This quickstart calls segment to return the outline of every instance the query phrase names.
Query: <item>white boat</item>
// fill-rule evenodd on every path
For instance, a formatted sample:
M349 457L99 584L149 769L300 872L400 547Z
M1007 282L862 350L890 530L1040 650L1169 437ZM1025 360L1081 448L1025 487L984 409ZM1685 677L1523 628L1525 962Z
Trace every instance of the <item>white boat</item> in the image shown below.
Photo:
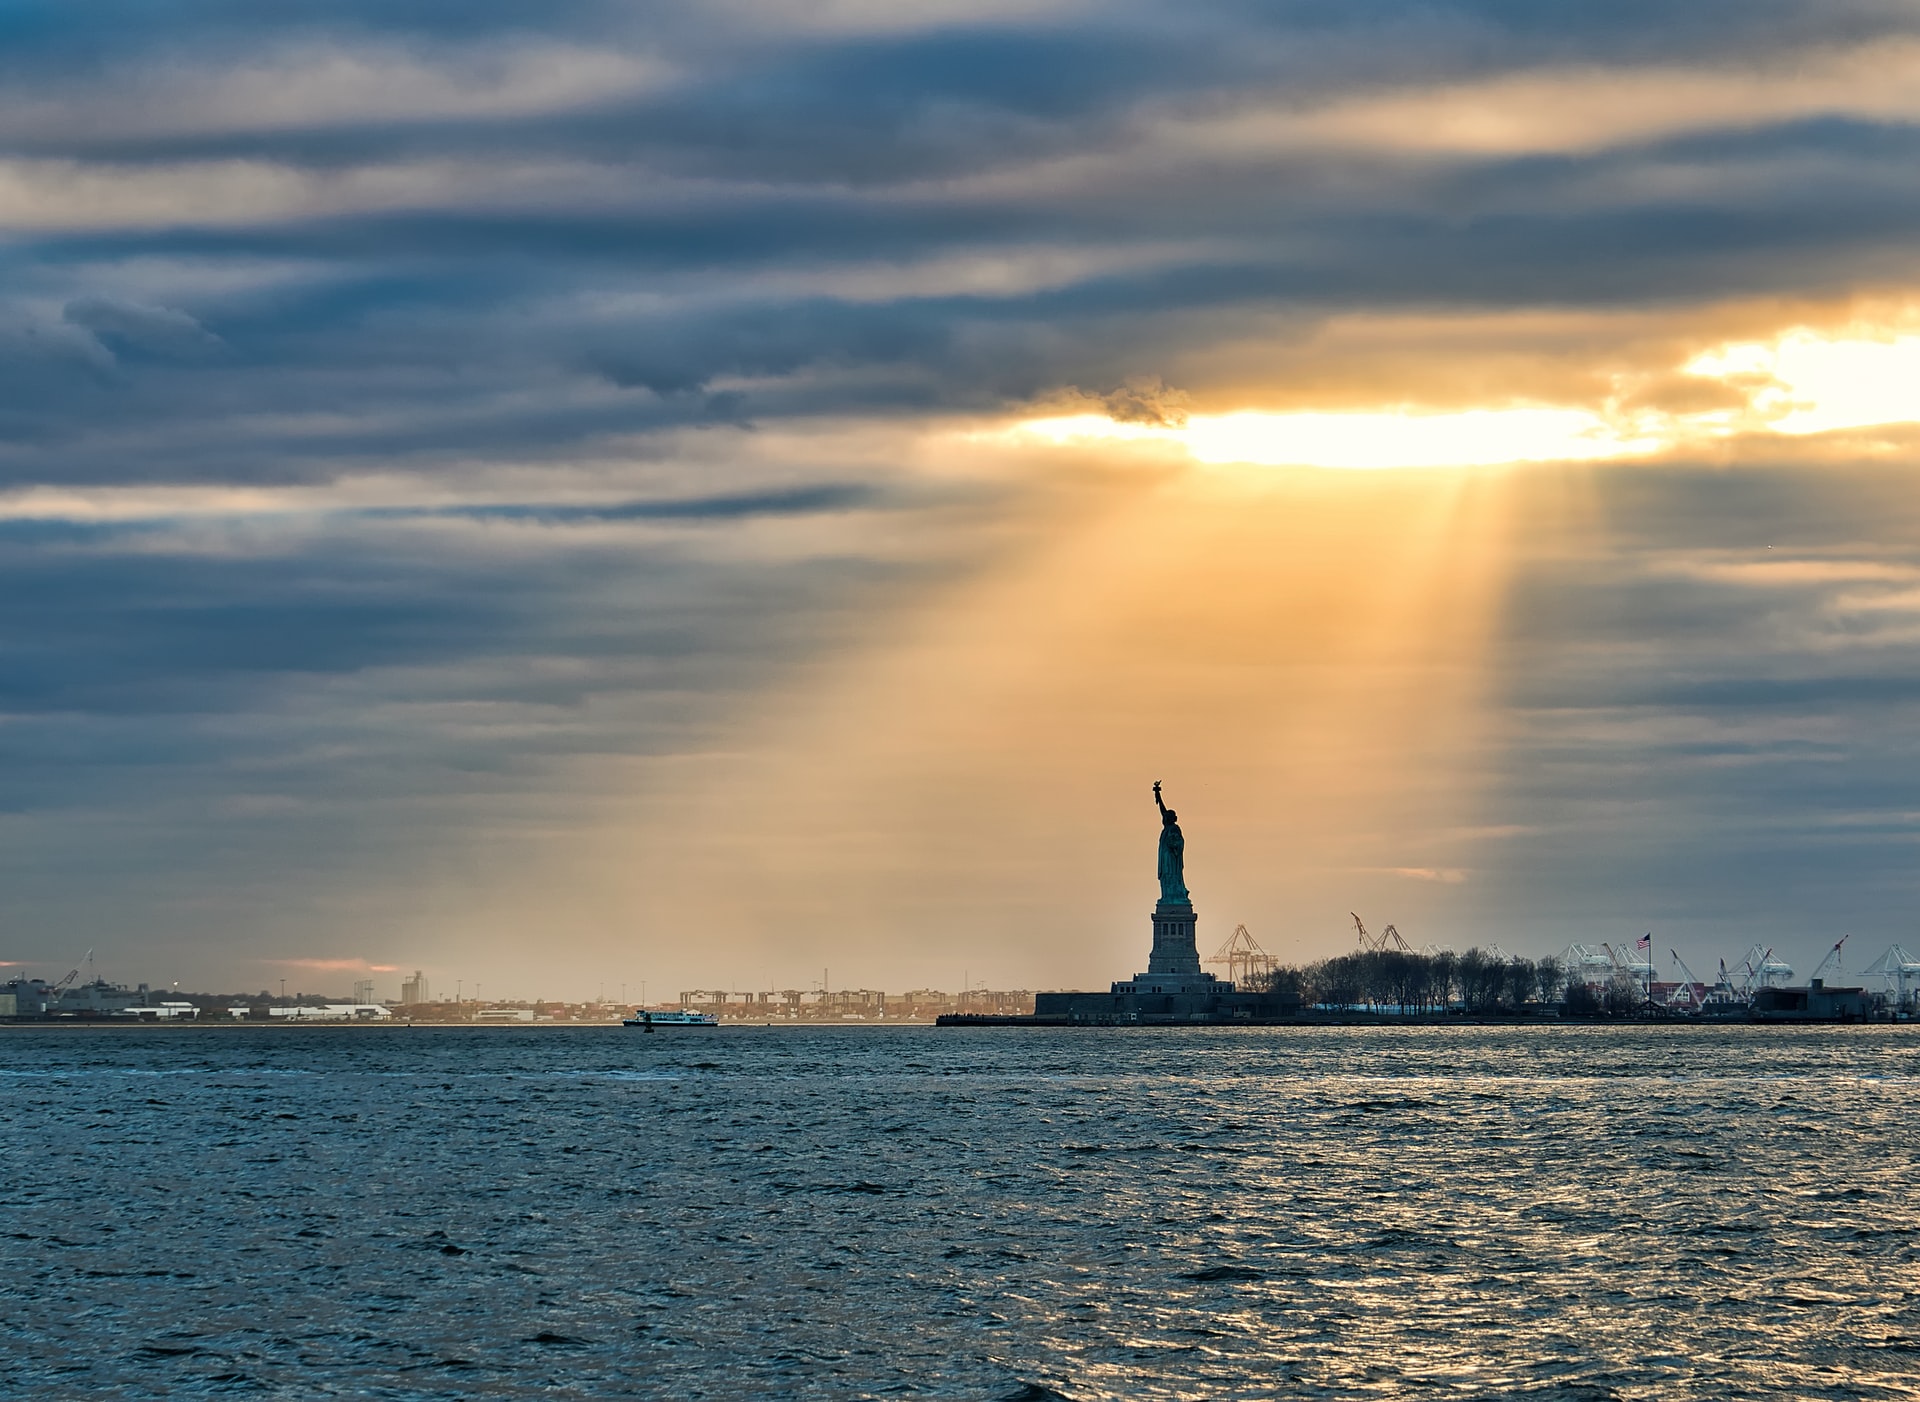
M679 1010L656 1012L636 1010L635 1015L623 1020L622 1026L649 1028L659 1026L718 1026L717 1018L708 1013Z

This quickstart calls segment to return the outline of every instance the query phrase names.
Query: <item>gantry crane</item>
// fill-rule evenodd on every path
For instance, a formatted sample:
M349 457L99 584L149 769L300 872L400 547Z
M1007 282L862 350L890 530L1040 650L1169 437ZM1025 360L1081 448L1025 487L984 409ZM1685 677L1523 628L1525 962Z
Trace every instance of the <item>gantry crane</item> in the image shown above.
M1270 974L1277 963L1276 959L1259 945L1243 923L1236 926L1232 934L1216 953L1204 962L1211 964L1223 964L1227 966L1229 980L1236 984Z
M1894 944L1879 959L1862 971L1863 975L1882 977L1894 997L1895 1007L1902 1010L1910 1010L1912 998L1909 988L1920 987L1920 960L1899 944Z
M1774 949L1755 943L1735 971L1743 976L1740 988L1741 995L1750 998L1755 989L1774 986L1774 980L1779 978L1781 985L1793 976L1793 968L1783 961L1774 959Z
M1587 987L1597 987L1605 985L1611 977L1613 962L1609 953L1590 945L1574 943L1561 953L1560 961L1570 981L1576 981Z
M1394 925L1390 924L1376 936L1369 933L1358 915L1350 912L1356 930L1359 947L1362 952L1383 952L1389 950L1412 953L1412 948Z

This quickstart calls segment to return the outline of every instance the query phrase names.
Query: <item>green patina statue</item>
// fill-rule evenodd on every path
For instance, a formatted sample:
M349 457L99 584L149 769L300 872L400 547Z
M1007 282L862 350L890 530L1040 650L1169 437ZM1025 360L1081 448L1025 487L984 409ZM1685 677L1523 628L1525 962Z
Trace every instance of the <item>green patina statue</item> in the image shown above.
M1177 813L1165 805L1161 797L1161 783L1157 780L1153 787L1155 801L1161 812L1163 825L1158 846L1158 874L1161 890L1161 901L1165 903L1189 903L1190 894L1184 880L1184 837L1177 823Z

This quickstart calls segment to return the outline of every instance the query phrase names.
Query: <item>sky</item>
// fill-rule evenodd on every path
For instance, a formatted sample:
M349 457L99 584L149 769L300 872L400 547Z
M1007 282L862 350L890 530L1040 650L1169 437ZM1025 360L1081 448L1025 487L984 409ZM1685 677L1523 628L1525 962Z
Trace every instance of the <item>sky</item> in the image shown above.
M0 960L55 977L91 950L102 975L209 989L335 990L424 968L438 992L661 999L686 988L1100 987L1143 966L1155 887L1155 779L1181 814L1204 955L1241 924L1289 961L1351 949L1350 911L1425 943L1536 954L1649 933L1704 975L1761 942L1806 972L1844 934L1852 968L1914 934L1920 805L1920 9L1890 0L1054 2L489 1L0 0Z

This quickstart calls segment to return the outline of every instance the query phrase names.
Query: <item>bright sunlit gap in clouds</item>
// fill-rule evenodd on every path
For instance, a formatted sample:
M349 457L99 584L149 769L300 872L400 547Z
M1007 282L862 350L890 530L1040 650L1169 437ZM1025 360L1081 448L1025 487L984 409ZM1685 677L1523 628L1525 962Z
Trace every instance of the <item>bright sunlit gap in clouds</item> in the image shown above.
M1797 329L1770 343L1749 342L1726 345L1694 359L1685 367L1688 373L1722 381L1749 393L1748 415L1774 431L1798 436L1920 420L1920 335L1906 334L1875 337L1830 338Z
M1600 410L1566 405L1537 405L1440 411L1391 408L1366 411L1239 411L1160 422L1117 420L1098 410L1030 419L987 437L1058 444L1103 442L1165 444L1201 463L1350 469L1442 469L1531 463L1615 461L1646 457L1744 434L1814 435L1920 421L1920 333L1863 331L1836 337L1797 327L1768 341L1726 342L1679 365L1681 374L1727 388L1739 401L1690 413L1609 405ZM320 486L33 488L0 494L0 520L109 521L267 517L303 518L351 508L428 508L455 505L442 486L409 479L358 478ZM585 504L632 495L624 487L575 494ZM519 499L512 491L472 496L485 505L511 504Z
M1015 431L1059 443L1090 439L1164 442L1183 447L1199 462L1358 469L1441 468L1532 461L1614 458L1655 449L1657 442L1630 447L1595 416L1573 409L1527 408L1446 413L1364 412L1273 413L1250 410L1221 415L1195 415L1182 426L1117 422L1095 413L1030 421Z
M1060 444L1090 440L1161 442L1182 448L1197 462L1356 469L1443 468L1557 461L1621 460L1654 454L1740 433L1765 432L1804 435L1920 421L1920 334L1830 338L1799 328L1769 342L1727 343L1685 364L1683 373L1722 384L1744 397L1743 405L1690 413L1540 405L1443 411L1274 412L1247 410L1163 423L1117 421L1097 412L1030 419L1012 432Z

